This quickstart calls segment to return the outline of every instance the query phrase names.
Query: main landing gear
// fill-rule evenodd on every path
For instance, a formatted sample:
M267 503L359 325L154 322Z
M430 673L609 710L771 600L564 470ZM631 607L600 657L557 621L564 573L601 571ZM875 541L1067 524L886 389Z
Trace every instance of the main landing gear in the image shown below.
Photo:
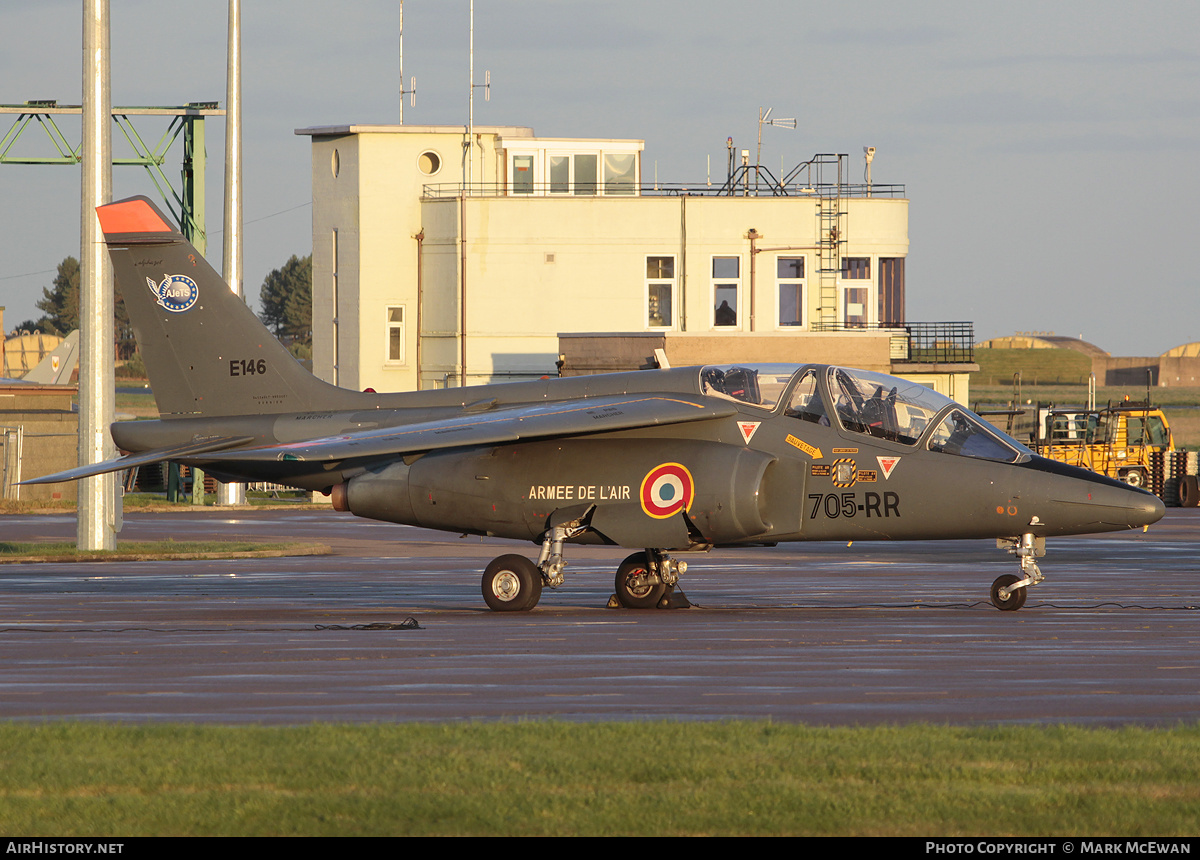
M532 609L539 601L543 586L543 575L534 563L521 555L507 554L494 559L485 570L482 581L482 595L487 604L493 611L523 611Z
M503 555L493 560L484 571L481 587L483 597L489 608L495 611L529 611L538 604L544 585L554 589L564 582L565 562L562 555L563 542L579 532L574 527L555 527L547 534L537 564L518 554ZM615 595L609 602L609 608L679 608L691 605L683 594L675 588L687 565L656 549L646 549L632 554L621 563L615 576Z
M1006 547L1010 553L1018 556L1020 560L1021 576L1009 574L998 577L991 586L991 601L996 608L1005 611L1015 611L1023 607L1026 601L1028 587L1042 582L1044 577L1034 559L1045 555L1045 538L1026 533L1020 539L997 539L997 546Z
M615 578L615 601L620 607L645 609L656 608L679 608L690 605L683 593L674 590L680 575L686 572L686 563L671 558L659 550L649 549L629 555L619 566ZM610 607L615 608L610 600Z

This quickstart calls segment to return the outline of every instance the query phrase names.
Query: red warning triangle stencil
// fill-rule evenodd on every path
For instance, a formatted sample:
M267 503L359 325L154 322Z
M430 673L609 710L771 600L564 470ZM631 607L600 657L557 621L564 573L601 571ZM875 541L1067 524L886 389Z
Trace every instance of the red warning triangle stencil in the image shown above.
M738 427L744 439L746 444L748 444L762 422L738 422Z

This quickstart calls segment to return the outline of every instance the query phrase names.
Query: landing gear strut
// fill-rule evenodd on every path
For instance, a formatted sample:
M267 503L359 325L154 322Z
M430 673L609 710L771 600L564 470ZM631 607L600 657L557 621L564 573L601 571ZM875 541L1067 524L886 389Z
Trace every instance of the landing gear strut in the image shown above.
M518 554L503 555L493 560L486 568L482 578L481 589L485 602L493 611L527 611L533 609L539 601L544 585L554 589L564 582L565 561L562 554L563 542L583 530L577 522L551 528L546 534L537 564Z
M549 529L545 534L541 551L536 564L521 555L510 554L497 557L486 568L482 578L481 589L486 604L494 611L529 611L538 604L543 587L556 588L563 583L566 564L563 554L563 543L587 529L579 519ZM616 573L614 598L610 599L609 608L679 608L691 605L684 594L674 587L688 566L657 549L648 549L632 554L622 562Z
M1016 611L1025 604L1027 595L1026 589L1043 581L1044 577L1034 559L1045 555L1045 539L1026 532L1020 539L1001 539L997 541L998 546L1007 546L1009 553L1019 556L1022 576L1008 574L998 577L993 583L991 589L991 601L996 608L1005 611Z

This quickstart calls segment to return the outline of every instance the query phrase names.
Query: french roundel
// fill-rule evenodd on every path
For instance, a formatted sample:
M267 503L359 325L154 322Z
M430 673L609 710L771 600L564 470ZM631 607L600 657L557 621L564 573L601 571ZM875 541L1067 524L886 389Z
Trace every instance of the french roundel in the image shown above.
M678 463L666 463L655 468L646 475L641 485L640 498L643 510L652 517L665 518L689 509L694 498L694 485L692 477L687 468Z

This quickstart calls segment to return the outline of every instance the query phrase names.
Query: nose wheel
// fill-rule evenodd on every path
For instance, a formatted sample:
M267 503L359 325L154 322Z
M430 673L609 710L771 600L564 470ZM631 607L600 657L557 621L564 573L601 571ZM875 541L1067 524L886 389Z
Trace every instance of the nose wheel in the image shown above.
M991 602L998 609L1004 611L1015 611L1021 608L1025 604L1027 593L1026 586L1013 587L1023 578L1010 574L999 576L991 585Z

